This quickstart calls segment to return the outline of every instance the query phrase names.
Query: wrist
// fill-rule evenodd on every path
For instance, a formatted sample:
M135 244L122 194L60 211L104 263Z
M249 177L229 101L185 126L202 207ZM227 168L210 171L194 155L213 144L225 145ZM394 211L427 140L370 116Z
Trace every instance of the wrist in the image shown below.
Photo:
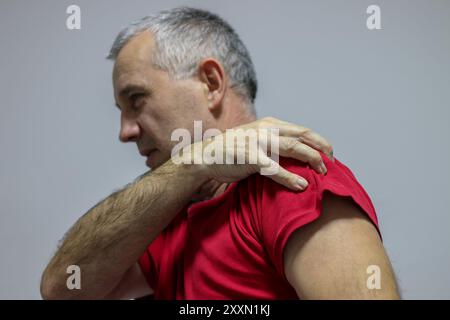
M200 183L203 183L210 179L209 167L203 160L203 150L205 146L204 141L198 141L183 148L176 154L172 154L170 160L170 164L179 171L183 174L194 176L198 179Z
M193 160L195 156L193 156L192 161L177 161L171 158L167 161L166 165L178 176L183 177L187 179L196 186L199 186L203 184L207 181L210 180L208 166L202 163L199 163Z

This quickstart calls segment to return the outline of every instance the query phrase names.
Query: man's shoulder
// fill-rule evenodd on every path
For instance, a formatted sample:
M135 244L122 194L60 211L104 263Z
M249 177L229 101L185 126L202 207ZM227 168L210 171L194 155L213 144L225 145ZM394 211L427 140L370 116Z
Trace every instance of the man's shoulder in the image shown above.
M377 224L377 219L374 206L368 194L362 185L358 181L352 171L345 165L337 159L332 160L323 154L321 155L328 172L325 175L318 173L307 164L298 160L280 157L279 162L280 166L289 171L304 178L308 181L308 187L302 191L293 191L278 183L273 180L268 176L257 174L250 176L239 183L238 188L242 202L252 205L252 209L256 210L261 213L266 211L273 215L273 210L292 210L296 208L305 211L311 211L313 207L321 207L321 203L325 192L329 192L335 195L352 198Z
M308 164L299 160L290 158L280 157L278 162L280 167L281 167L288 171L304 178L308 181L308 188L301 192L292 191L271 179L270 175L255 174L250 176L242 181L241 186L246 187L248 192L252 193L264 191L277 192L297 194L314 191L322 187L327 184L338 185L347 184L347 187L354 187L355 183L359 184L351 170L337 159L331 160L325 155L321 153L323 161L327 169L327 173L323 175L317 172Z

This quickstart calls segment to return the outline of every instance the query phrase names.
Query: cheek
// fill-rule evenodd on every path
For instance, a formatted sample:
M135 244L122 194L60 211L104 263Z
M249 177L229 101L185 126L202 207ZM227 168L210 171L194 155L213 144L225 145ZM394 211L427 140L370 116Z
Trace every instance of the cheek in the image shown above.
M172 132L177 128L175 124L167 119L157 121L153 118L148 117L143 119L143 123L142 125L144 133L146 139L150 140L152 145L159 149L163 155L170 155L171 151L173 147L177 142L177 141L172 142L171 139Z
M144 131L146 131L155 144L166 156L179 141L171 141L172 132L177 129L184 128L192 133L195 120L207 121L208 117L207 111L208 109L204 97L196 89L191 86L177 86L155 95L153 100L148 102L143 120L145 127ZM204 123L202 127L207 127L208 123Z
M174 96L176 100L176 104L178 107L179 112L187 116L198 115L205 105L207 101L203 91L199 85L191 81L189 81L183 85L176 88Z

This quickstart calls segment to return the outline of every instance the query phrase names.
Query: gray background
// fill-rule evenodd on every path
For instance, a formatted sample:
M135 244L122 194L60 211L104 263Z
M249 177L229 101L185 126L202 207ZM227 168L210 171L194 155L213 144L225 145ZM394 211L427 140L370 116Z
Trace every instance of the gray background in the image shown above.
M448 209L450 170L449 136L450 78L450 1L171 1L0 1L1 54L0 63L0 153L0 299L40 299L39 284L41 272L54 252L58 241L77 218L106 196L146 171L144 160L138 153L135 145L125 145L118 142L119 114L113 104L111 77L112 63L104 59L115 35L123 25L146 14L180 5L189 5L212 10L228 20L242 37L254 60L260 85L257 106L259 116L270 115L311 127L333 143L338 158L350 167L371 196L378 212L385 245L392 260L404 297L413 299L450 298L450 213ZM71 4L80 5L82 13L81 31L66 30L66 8ZM366 9L371 3L381 6L382 30L370 31L366 28Z

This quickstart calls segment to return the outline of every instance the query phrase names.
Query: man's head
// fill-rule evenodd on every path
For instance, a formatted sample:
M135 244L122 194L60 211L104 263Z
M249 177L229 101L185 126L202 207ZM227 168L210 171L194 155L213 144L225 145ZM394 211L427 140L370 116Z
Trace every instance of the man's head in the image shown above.
M205 11L189 8L177 8L144 18L132 24L120 32L111 49L109 58L115 60L113 79L115 98L118 106L121 110L121 124L120 139L124 142L132 141L136 143L141 153L147 155L148 151L155 150L149 157L149 165L153 168L160 165L170 157L171 149L177 142L170 141L171 133L178 128L185 128L193 132L193 120L203 120L203 130L210 128L225 129L254 119L255 115L253 103L256 95L257 85L254 69L248 52L236 33L227 23L217 16Z

